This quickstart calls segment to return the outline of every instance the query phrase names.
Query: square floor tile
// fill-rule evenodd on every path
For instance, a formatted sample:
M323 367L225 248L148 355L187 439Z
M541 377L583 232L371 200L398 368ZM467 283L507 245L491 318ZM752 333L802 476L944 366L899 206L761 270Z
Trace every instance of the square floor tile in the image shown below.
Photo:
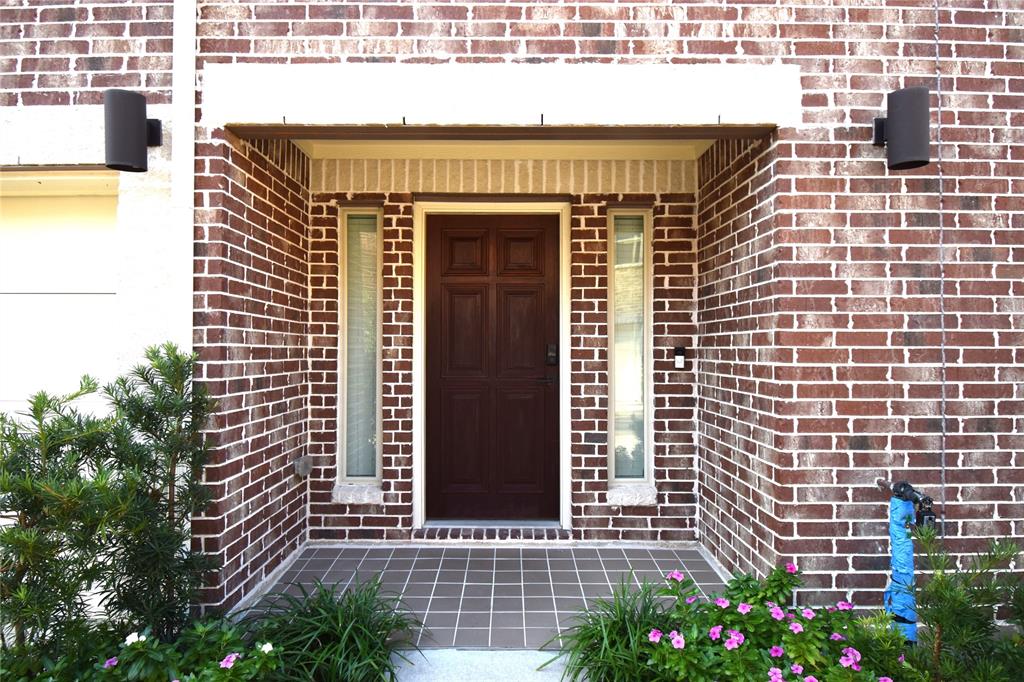
M429 607L431 611L459 611L462 601L461 597L455 596L447 596L439 597L435 596L431 599Z
M495 588L490 584L465 584L463 587L463 597L485 597L489 598L492 594Z
M427 596L431 596L434 587L433 583L428 582L424 583L408 583L403 593L405 597Z
M525 647L533 649L557 650L559 647L559 641L557 637L558 632L553 628L537 628L527 627L525 630Z
M455 632L454 646L481 647L485 647L489 646L489 640L490 630L481 628L480 629L460 628Z
M524 648L525 634L523 628L505 628L493 627L491 631L491 639L490 646L497 648Z
M455 628L459 615L457 612L442 612L428 611L425 618L424 623L427 627L433 628L442 627L446 627Z
M418 645L422 648L439 647L450 647L454 645L455 634L456 630L453 628L433 628L422 632Z
M585 600L581 597L580 598L572 597L555 597L556 608L560 611L571 611L582 610L586 608Z
M425 596L421 597L415 596L411 596L402 598L403 603L408 609L416 611L426 611L430 603L430 596Z
M524 625L524 616L522 612L496 612L492 614L491 628L506 627L513 627L522 628Z
M528 596L524 598L524 607L526 611L549 611L554 610L554 600L551 596L545 597L530 597Z
M503 597L520 597L523 593L523 585L519 584L495 584L493 590L493 595Z
M529 596L550 596L554 593L551 584L526 582L523 586L524 595Z
M471 612L475 611L479 612L484 611L489 612L491 609L491 598L486 598L468 597L462 599L460 610L464 612Z
M440 583L455 583L462 584L465 579L466 571L462 570L446 570L442 569L438 573L436 580Z
M493 597L493 611L522 611L523 607L523 599L519 597Z
M536 627L553 628L557 627L557 619L555 613L550 611L527 611L524 615L524 622L526 627Z
M491 615L490 611L482 612L464 612L459 613L458 623L459 627L474 628L480 627L485 628L490 627Z
M434 587L433 595L435 598L440 597L457 597L462 596L463 591L463 587L462 583L442 583L438 582Z

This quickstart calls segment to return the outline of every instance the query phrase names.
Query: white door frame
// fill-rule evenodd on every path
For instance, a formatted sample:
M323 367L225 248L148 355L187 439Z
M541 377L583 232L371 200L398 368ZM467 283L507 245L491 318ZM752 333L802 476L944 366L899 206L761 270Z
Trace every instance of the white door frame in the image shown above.
M559 394L558 409L559 431L559 525L565 529L571 528L571 348L570 344L571 302L571 202L529 202L422 201L413 205L413 356L412 365L413 397L413 437L412 466L413 492L412 509L414 529L424 527L426 483L425 476L425 389L426 385L425 348L425 307L426 275L425 258L427 216L434 213L485 214L556 214L560 217L559 238Z

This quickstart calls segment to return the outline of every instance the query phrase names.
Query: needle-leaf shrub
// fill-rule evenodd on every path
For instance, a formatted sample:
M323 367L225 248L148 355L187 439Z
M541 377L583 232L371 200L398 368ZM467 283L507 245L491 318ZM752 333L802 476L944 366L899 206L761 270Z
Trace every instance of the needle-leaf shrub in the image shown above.
M189 547L191 516L203 508L208 498L199 476L207 455L200 432L212 407L202 387L193 383L195 357L167 344L146 350L146 362L102 390L110 411L105 416L80 412L77 401L100 391L97 381L85 376L77 392L59 397L41 391L30 398L27 411L15 416L0 415L0 514L11 520L0 528L0 651L10 674L11 661L22 661L21 675L29 677L55 667L58 661L90 659L100 631L116 638L148 628L152 637L171 642L188 621L190 605L210 562Z

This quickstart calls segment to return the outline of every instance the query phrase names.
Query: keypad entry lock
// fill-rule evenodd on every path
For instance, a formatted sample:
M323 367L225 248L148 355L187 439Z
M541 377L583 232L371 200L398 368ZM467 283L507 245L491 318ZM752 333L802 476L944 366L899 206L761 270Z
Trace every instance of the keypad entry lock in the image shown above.
M558 362L558 344L554 343L550 343L546 345L546 353L545 364L548 366L557 366Z

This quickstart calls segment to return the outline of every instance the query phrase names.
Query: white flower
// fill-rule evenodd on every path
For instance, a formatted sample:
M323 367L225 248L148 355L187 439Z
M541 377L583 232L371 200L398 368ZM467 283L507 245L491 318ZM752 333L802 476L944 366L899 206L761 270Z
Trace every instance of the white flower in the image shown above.
M125 646L129 646L136 643L146 641L146 635L141 635L137 632L133 632L127 636L125 642Z
M273 645L269 642L267 642L260 646L260 651L264 653L270 653L273 649Z

